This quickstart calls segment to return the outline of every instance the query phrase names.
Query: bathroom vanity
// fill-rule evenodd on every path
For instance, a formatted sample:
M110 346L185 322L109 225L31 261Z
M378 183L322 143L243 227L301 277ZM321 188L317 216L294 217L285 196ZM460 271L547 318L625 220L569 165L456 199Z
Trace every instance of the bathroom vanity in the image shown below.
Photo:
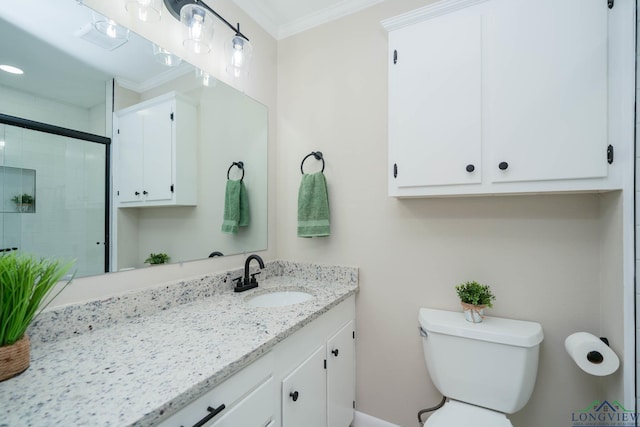
M30 328L32 343L31 367L22 374L0 384L0 404L7 409L2 421L9 426L30 424L81 425L192 426L203 420L207 426L348 426L352 419L355 393L355 295L357 288L357 268L320 266L273 260L261 271L259 287L243 293L234 293L232 279L242 275L240 270L163 285L152 289L103 300L45 311ZM248 301L261 294L291 290L302 291L314 297L306 301L287 305L252 306Z

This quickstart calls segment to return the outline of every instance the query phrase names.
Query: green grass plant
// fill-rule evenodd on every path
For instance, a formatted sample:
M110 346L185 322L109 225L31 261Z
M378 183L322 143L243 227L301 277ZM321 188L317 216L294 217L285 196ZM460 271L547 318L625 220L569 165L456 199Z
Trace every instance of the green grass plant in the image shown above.
M18 252L10 252L0 255L0 346L10 345L22 338L31 322L46 306L56 296L70 283L73 277L62 286L56 294L43 305L52 290L72 266L73 262L64 263L63 261L40 258L39 259L31 255Z

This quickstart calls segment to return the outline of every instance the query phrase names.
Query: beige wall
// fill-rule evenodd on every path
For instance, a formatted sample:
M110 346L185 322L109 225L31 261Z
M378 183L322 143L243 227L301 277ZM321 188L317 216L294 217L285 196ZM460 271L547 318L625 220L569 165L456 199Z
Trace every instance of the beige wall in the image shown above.
M545 333L537 385L529 406L511 418L515 426L529 427L570 425L572 412L585 407L596 398L622 399L622 395L603 396L603 383L579 370L564 351L564 338L576 331L600 332L600 301L602 280L620 269L605 251L615 247L615 237L607 237L611 231L619 237L620 222L612 219L612 212L619 212L619 197L592 195L513 196L439 199L396 199L387 197L387 37L379 21L424 5L425 1L399 0L378 5L359 13L278 42L278 182L278 257L285 259L299 259L359 266L361 290L357 298L357 409L402 426L417 425L416 411L436 404L441 399L428 378L417 328L419 306L455 310L459 309L453 285L466 280L478 280L492 285L498 298L492 315L539 321ZM296 207L300 160L313 149L324 152L331 207L332 235L327 238L301 239L296 237ZM609 309L618 307L611 324L620 328L621 301L617 296L602 303Z

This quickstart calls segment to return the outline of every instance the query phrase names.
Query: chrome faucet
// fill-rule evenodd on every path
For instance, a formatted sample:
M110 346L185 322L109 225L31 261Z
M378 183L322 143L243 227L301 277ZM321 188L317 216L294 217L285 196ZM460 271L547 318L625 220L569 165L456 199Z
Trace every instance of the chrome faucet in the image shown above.
M237 282L234 288L234 292L241 292L258 287L258 283L255 276L261 273L259 271L250 275L250 264L253 259L257 260L259 265L260 269L264 269L265 267L264 263L261 257L255 254L251 254L253 255L248 256L245 262L244 271L244 278L238 277L240 278L233 279Z

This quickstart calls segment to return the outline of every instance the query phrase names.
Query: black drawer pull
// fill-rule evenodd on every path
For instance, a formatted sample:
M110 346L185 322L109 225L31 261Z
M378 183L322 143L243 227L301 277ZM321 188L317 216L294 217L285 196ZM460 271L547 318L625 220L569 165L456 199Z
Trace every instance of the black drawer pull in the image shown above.
M333 357L337 357L339 353L339 349L335 349L330 352L335 356Z
M506 170L508 167L509 166L507 162L500 162L498 166L500 170Z
M295 392L291 392L289 395L295 403L297 401L299 396L299 392L297 391L293 391Z
M225 404L221 404L218 408L207 407L207 411L210 413L207 415L194 425L193 427L201 427L225 409Z
M466 166L466 171L470 173L474 171L475 170L475 166L472 164L470 164Z

